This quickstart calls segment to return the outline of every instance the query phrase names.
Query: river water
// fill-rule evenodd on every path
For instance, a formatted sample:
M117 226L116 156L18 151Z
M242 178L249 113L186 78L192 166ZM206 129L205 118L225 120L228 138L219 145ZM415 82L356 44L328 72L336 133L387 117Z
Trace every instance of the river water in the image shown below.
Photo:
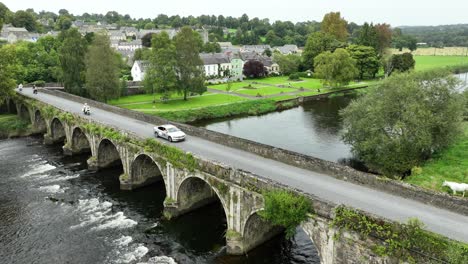
M253 116L210 120L197 122L194 125L215 131L286 149L319 158L334 162L341 161L352 158L350 147L341 140L341 136L344 132L341 119L339 115L339 111L347 106L356 95L348 95L306 102L298 107L280 112L274 112L259 116Z
M164 185L160 183L130 192L119 191L118 176L122 173L121 168L93 172L86 170L86 156L63 157L60 146L43 146L42 139L33 137L0 141L0 263L180 263L223 263L230 264L253 263L320 263L315 248L302 229L298 228L296 236L290 241L281 236L252 251L246 256L227 256L224 249L225 245L224 234L226 227L224 212L219 204L210 205L171 221L166 221L161 218L165 193Z

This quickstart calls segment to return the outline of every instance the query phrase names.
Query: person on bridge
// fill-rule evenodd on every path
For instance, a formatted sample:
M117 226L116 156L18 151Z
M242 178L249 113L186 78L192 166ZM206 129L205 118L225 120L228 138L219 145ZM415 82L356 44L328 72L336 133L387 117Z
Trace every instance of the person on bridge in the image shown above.
M82 110L83 113L86 114L90 114L90 108L88 104L86 103L84 103Z
M33 94L37 94L38 91L35 84L33 84Z
M22 91L23 86L21 82L18 86L19 91Z

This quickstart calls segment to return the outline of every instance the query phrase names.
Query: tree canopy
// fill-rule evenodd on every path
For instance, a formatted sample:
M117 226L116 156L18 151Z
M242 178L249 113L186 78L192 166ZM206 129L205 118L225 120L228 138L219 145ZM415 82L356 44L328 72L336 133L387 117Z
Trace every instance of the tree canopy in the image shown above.
M333 51L337 48L340 47L341 43L335 39L332 35L322 32L315 32L308 37L304 51L302 55L305 68L310 69L314 69L314 58L323 52L328 51Z
M356 66L359 72L359 79L362 80L365 78L374 78L380 68L380 64L379 59L375 51L372 47L357 45L350 45L347 49L351 56L356 62Z
M205 78L203 68L203 63L199 55L203 42L199 34L194 31L189 27L183 27L180 32L176 35L174 39L176 50L177 67L176 69L178 80L177 88L184 96L184 100L187 100L187 96L190 94L203 94L207 89L204 84Z
M425 160L448 145L460 131L463 108L463 98L456 90L458 81L447 72L443 71L430 71L396 74L386 79L368 94L357 99L341 112L345 128L344 141L352 146L352 152L372 170L393 177L400 177Z
M325 33L329 34L335 37L337 40L342 41L347 41L349 34L347 30L347 21L343 18L341 16L340 12L330 12L324 16L321 26L321 31Z
M101 34L96 34L90 46L86 55L86 88L90 97L95 100L106 102L111 99L119 98L120 90L118 74L118 61L114 51L110 46L110 41L107 35Z
M152 40L152 49L150 57L150 63L145 74L144 84L147 91L161 93L165 99L169 98L172 92L176 90L177 81L176 70L177 65L176 56L176 49L174 43L170 40L169 35L165 32L155 35Z
M243 70L243 74L248 77L253 78L264 77L266 73L265 68L263 63L257 60L248 60L244 65Z
M87 42L81 35L76 28L72 28L66 31L62 31L59 36L59 40L63 40L63 43L59 50L59 58L61 67L63 74L63 81L65 90L71 93L79 95L84 95L83 87L85 72L85 56L87 49Z
M8 97L14 93L13 89L15 88L14 71L14 64L13 64L15 57L15 51L13 47L8 45L0 47L0 105Z
M347 50L341 48L337 48L333 53L329 51L324 52L319 55L315 58L314 62L315 73L317 77L321 78L323 83L332 87L338 87L346 85L358 75L358 71L356 67L356 62L351 56Z

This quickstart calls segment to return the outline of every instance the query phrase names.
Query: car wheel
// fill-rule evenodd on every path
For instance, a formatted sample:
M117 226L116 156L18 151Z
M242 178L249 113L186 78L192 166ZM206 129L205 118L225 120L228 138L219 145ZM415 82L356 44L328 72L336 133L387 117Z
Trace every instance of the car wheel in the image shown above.
M155 133L156 138L159 138L159 133L155 131L154 133Z
M172 137L168 137L168 139L171 143L172 141Z

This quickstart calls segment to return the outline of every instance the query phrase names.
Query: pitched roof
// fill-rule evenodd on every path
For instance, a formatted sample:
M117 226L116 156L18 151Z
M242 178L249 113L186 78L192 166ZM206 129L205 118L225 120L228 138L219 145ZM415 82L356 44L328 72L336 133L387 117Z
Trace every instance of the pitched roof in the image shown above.
M222 53L202 53L201 52L200 57L205 65L210 65L226 63L230 63L230 59L229 58L226 54Z
M147 67L149 66L149 61L139 60L137 60L133 63L136 63L142 72L145 72Z

